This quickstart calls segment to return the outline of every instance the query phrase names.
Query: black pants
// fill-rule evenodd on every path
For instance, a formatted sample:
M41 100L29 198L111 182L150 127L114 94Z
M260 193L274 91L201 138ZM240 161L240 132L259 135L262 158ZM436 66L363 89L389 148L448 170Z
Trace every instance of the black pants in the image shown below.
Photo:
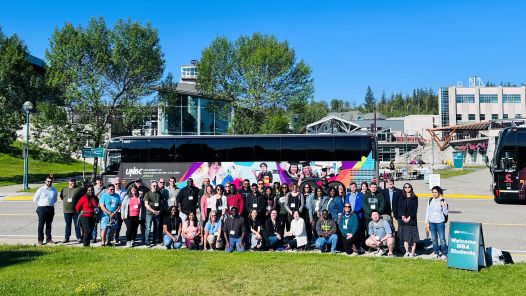
M344 249L347 254L352 254L353 252L353 245L356 246L357 242L359 245L359 236L355 235L354 235L349 239L348 239L345 237L342 238Z
M38 216L38 241L43 243L44 239L44 224L46 228L46 240L48 241L52 239L51 231L52 227L52 223L54 215L54 207L52 206L38 206L36 212Z
M120 231L122 227L123 221L121 217L121 212L117 212L116 215L117 223L117 227L115 233L115 239L118 240L120 235Z
M124 221L126 225L127 230L126 231L126 241L133 241L136 239L138 227L139 225L139 217L137 216L128 216Z
M279 217L280 222L284 224L287 231L290 227L290 222L288 218L288 213L286 214L280 214L278 215Z
M95 218L90 218L81 216L79 217L82 227L83 232L82 230L83 237L82 238L84 247L85 246L89 246L92 238L92 232L94 228L95 224Z

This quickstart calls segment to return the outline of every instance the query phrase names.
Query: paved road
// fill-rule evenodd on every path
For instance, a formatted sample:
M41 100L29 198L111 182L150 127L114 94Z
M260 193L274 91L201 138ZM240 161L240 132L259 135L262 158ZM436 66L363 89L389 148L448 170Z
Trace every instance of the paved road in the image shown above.
M457 193L468 194L489 195L488 186L489 188L490 176L485 169L470 174L442 180L442 184L446 191L445 195L450 207L450 221L479 222L483 224L484 237L486 246L492 246L504 250L510 250L515 261L526 261L526 217L525 213L526 205L498 205L491 198L479 199L447 198L448 194ZM33 203L28 201L0 201L0 243L13 244L33 244L36 240L37 218ZM53 225L53 235L56 241L63 239L65 225L62 214L62 205L59 201L56 206L56 213ZM425 215L425 208L428 198L420 198L418 217L421 238L425 238L423 223ZM429 192L423 181L412 181L416 192ZM401 182L397 182L397 186L401 187ZM120 235L125 235L123 230Z

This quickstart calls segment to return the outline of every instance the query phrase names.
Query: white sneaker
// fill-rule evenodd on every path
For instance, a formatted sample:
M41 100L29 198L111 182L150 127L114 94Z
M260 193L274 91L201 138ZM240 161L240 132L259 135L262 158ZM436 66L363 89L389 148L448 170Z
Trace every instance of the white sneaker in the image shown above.
M127 241L126 243L126 247L129 248L133 247L132 246L132 241Z
M439 259L440 256L437 254L433 254L432 258L435 259Z
M352 257L357 256L360 255L356 252L351 253L349 256L354 256Z
M406 252L403 257L410 257L410 253L408 252Z
M411 253L409 257L414 258L416 257L416 254L412 253Z
M383 256L384 252L384 250L380 248L375 255L379 257L382 256Z
M441 255L440 258L442 260L447 260L447 255Z

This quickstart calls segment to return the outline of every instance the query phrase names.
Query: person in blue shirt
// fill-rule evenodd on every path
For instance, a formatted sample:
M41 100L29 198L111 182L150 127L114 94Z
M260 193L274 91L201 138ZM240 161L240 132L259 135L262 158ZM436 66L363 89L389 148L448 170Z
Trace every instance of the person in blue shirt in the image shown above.
M335 188L331 187L329 190L329 195L327 205L327 209L329 213L331 219L335 221L336 225L337 224L339 223L339 219L343 210L343 202L342 197L337 196L337 192Z
M204 229L204 250L216 250L222 248L223 244L221 228L222 226L222 220L218 219L218 214L215 210L211 210L209 214L209 221L206 222Z
M101 224L101 232L102 246L111 245L110 241L106 242L107 238L107 233L109 238L113 237L115 229L117 225L116 216L121 207L121 200L119 195L115 191L115 187L113 184L108 186L107 191L100 197L99 204L102 211Z

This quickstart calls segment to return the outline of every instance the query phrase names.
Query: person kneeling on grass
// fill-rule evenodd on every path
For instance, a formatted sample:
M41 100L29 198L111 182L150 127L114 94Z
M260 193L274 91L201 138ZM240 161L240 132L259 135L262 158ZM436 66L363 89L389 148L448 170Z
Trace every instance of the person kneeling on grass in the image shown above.
M322 217L318 221L316 225L316 230L319 236L315 244L317 249L323 252L325 248L329 245L331 246L331 253L335 254L338 238L336 232L336 226L335 222L331 219L330 220L328 212L326 209L322 211Z
M243 217L238 215L238 209L236 206L232 206L230 210L230 216L225 219L224 224L224 233L226 240L226 245L225 250L232 253L235 247L239 253L245 251L244 246L245 230Z
M209 219L206 223L204 227L204 250L216 250L222 248L223 244L221 228L222 226L221 220L218 220L217 213L214 209L209 214Z
M182 244L181 239L182 225L182 221L179 215L178 208L174 206L170 206L169 211L170 215L165 217L163 223L163 245L168 249L177 249L181 248Z
M391 227L388 222L380 218L378 211L374 210L371 213L372 221L369 223L368 228L369 237L366 241L366 245L371 249L377 250L376 256L381 256L385 253L382 248L383 247L387 246L388 250L388 255L386 256L393 257L393 250L395 241L392 235Z
M357 235L359 222L357 216L352 210L350 203L346 203L344 206L344 212L340 219L339 226L342 238L345 251L348 255L358 255L358 250L360 242L358 234Z
M194 212L190 212L187 217L186 221L183 224L182 230L184 235L186 245L188 249L195 250L199 249L200 241L201 237L201 229L198 221L196 216Z
M249 213L249 217L248 218L246 227L247 233L247 243L250 244L250 249L253 250L260 250L262 245L261 226L261 224L258 218L258 213L256 209L252 209Z
M277 250L283 250L283 241L284 227L285 221L281 221L278 218L278 214L277 210L272 210L269 218L265 221L264 230L264 235L266 246L270 251Z

